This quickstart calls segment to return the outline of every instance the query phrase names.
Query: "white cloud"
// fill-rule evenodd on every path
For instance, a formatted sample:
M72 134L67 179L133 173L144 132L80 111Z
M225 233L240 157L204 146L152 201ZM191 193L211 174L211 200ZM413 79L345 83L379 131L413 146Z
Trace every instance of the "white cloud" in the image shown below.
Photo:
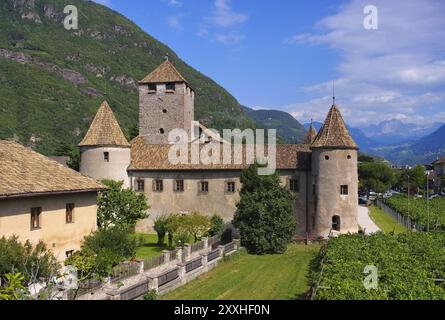
M179 31L183 29L182 22L181 20L183 16L182 14L178 14L178 15L169 16L167 19L167 23L171 29L172 29L175 31Z
M167 0L168 4L169 5L175 7L182 7L183 3L182 1L176 0Z
M234 11L230 4L230 0L214 0L214 9L212 15L204 18L203 22L199 26L197 34L200 36L205 38L211 35L214 40L225 45L235 45L241 43L245 36L239 29L243 23L247 21L249 17L246 14Z
M336 82L337 91L348 122L353 123L373 122L393 118L409 121L437 121L432 117L425 116L425 108L436 112L445 102L442 92L445 85L445 23L443 16L445 9L445 1L408 0L401 2L382 0L374 0L372 4L379 9L379 30L366 30L363 26L363 8L370 2L366 0L353 0L340 8L338 13L323 19L316 24L314 33L299 33L287 39L285 43L299 45L324 45L336 50L340 56L340 61L337 67L340 77ZM329 105L322 107L321 103L330 102L316 97L325 95L332 90L332 81L304 88L306 92L312 93L315 97L309 101L288 106L293 114L304 118L314 108L328 109Z

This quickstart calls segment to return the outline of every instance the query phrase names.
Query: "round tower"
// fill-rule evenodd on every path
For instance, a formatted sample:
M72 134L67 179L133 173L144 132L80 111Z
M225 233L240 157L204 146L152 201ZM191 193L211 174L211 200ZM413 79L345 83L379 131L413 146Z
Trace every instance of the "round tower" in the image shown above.
M108 103L105 100L100 107L85 137L79 145L81 154L80 167L80 172L97 180L102 180L106 179L120 181L124 181L124 187L130 187L127 169L130 164L131 158L131 152L130 145L123 133Z
M311 146L312 152L313 192L315 199L315 210L312 223L314 228L313 231L315 235L326 237L332 232L332 234L358 233L358 167L357 163L358 159L358 147L352 138L337 107L333 104L323 126L317 135Z

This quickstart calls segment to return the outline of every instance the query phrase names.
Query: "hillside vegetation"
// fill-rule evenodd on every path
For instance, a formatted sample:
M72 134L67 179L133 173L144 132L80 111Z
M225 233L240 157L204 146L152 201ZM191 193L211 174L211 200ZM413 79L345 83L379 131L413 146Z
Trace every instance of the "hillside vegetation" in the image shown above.
M0 5L0 138L13 138L46 154L58 153L61 144L75 145L81 140L101 102L106 99L112 107L124 131L127 135L137 126L138 112L137 82L163 62L164 56L168 54L171 60L196 91L195 117L208 126L216 129L229 128L257 128L257 124L244 113L236 99L212 80L195 70L184 62L169 48L146 33L125 17L107 8L90 1L72 0L1 0ZM64 19L63 8L68 4L77 6L79 13L79 29L67 31L62 24Z

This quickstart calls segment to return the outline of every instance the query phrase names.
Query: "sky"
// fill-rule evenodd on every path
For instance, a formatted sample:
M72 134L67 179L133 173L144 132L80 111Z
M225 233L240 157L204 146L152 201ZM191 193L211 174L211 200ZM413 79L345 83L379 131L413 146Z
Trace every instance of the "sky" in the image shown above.
M422 124L445 121L445 11L445 0L345 0L341 1L321 0L148 0L95 0L126 16L148 33L173 49L182 60L214 80L228 90L242 104L255 109L276 109L289 112L300 122L323 121L332 103L333 82L335 86L336 102L348 123L358 127L393 119L405 122ZM370 12L365 10L366 5L373 5L377 10L377 19L369 20ZM377 29L364 28L364 20L374 23Z

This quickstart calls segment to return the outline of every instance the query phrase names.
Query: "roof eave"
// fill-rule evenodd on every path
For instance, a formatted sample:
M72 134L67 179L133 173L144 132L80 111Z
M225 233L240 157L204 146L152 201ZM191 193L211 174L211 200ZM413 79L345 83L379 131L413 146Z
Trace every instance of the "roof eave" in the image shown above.
M87 188L89 189L67 190L50 191L32 192L21 193L7 194L0 194L0 200L11 199L30 197L46 196L51 195L75 194L78 193L86 193L99 192L107 189L105 188Z

